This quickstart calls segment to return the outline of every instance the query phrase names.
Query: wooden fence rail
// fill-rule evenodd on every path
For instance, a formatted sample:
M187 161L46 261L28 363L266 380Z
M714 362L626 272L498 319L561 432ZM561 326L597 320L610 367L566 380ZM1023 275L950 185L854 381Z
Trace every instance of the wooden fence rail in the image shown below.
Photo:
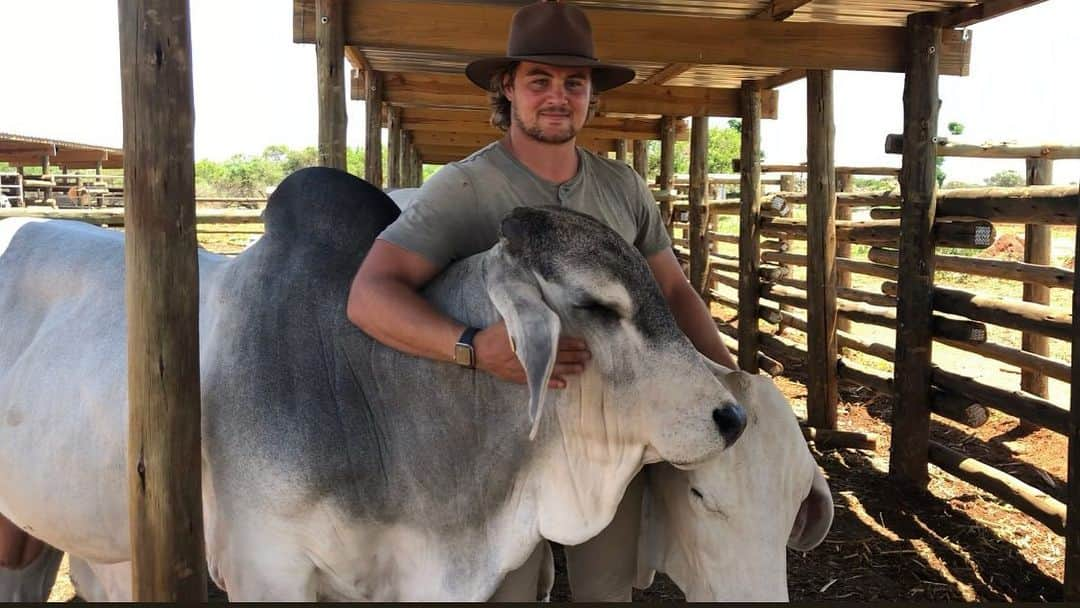
M963 273L999 279L1041 284L1050 287L1071 289L1074 279L1074 271L1062 268L1018 262L950 255L936 254L935 261L937 270ZM875 263L896 267L898 262L898 252L894 249L874 247L868 251L868 259Z
M0 209L0 219L11 217L30 217L73 220L104 226L119 227L124 226L124 209L62 209L40 208L12 208L10 209ZM262 211L255 209L196 209L196 224L249 224L262 223Z

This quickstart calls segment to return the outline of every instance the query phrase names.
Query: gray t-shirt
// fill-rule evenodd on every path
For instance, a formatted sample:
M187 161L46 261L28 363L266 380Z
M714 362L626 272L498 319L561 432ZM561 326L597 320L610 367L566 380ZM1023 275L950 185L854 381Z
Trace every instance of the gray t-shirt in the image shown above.
M512 209L521 206L559 205L593 216L613 229L647 257L671 245L656 204L645 182L625 163L604 158L578 147L579 165L577 175L559 185L538 177L504 148L502 142L495 142L460 161L447 165L423 184L413 202L396 221L384 230L379 238L419 254L441 268L452 262L489 249L499 240L501 221Z

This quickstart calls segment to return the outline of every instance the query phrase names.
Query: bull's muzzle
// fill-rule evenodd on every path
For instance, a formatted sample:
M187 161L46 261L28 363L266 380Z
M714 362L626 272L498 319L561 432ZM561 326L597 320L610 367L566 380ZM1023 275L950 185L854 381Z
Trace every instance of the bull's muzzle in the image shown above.
M732 403L720 407L713 410L712 417L717 427L718 431L725 443L725 447L730 447L741 435L745 429L747 422L747 416L745 411L742 406Z

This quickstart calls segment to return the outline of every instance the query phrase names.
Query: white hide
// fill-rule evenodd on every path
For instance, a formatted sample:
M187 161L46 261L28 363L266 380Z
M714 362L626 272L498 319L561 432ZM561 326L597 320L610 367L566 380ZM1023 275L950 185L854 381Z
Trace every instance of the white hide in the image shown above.
M643 501L630 491L607 530L577 547L566 547L568 572L576 601L628 601L632 585L644 589L651 584L654 571L664 572L683 590L689 601L787 601L786 548L808 551L823 541L833 518L832 500L826 480L810 453L788 402L770 379L714 366L714 372L745 409L749 420L743 435L733 447L690 472L663 463L650 465L642 472L645 488ZM640 513L640 527L632 527L637 539L625 530ZM637 561L637 581L631 573L634 555Z
M402 211L403 211L412 205L419 190L419 188L397 188L387 192L387 194Z

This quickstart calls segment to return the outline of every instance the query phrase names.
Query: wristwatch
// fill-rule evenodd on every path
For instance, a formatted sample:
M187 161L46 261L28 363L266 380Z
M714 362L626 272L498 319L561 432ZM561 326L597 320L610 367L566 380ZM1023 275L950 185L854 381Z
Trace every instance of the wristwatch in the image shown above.
M473 342L474 337L481 330L473 327L467 327L460 337L455 345L454 352L454 362L464 367L475 369L476 365L476 357Z

